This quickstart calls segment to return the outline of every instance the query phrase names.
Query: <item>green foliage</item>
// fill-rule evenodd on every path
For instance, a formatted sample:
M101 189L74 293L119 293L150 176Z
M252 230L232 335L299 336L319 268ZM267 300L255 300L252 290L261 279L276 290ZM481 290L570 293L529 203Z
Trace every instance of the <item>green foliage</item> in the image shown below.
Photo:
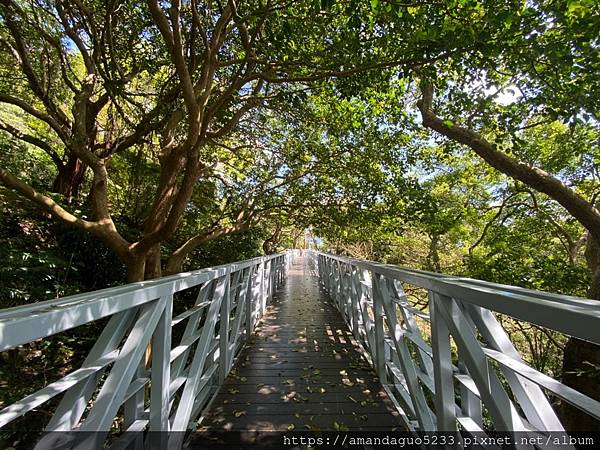
M9 191L2 189L0 195L2 202L2 218L0 229L0 254L4 262L0 271L0 300L3 308L99 289L121 284L125 281L125 270L123 265L110 250L102 242L88 234L54 222L41 212Z
M188 269L194 269L208 267L225 264L261 256L263 255L262 244L267 236L265 230L259 229L254 229L238 234L224 237L209 243L201 247L193 254L188 262Z
M54 223L43 206L55 201L80 220L96 220L100 188L107 187L105 206L119 236L131 247L168 218L191 161L200 166L173 230L158 242L163 268L176 251L197 237L201 243L189 253L182 268L189 270L255 257L266 251L296 244L309 232L328 249L361 257L565 294L586 295L591 275L584 256L587 235L583 225L532 184L522 185L490 168L458 141L449 142L426 132L415 104L422 95L418 85L427 80L435 86L433 107L445 127L471 129L525 169L553 175L590 206L596 203L600 187L598 140L600 68L598 29L600 7L595 0L534 0L410 2L306 0L285 3L250 0L239 3L213 53L206 44L215 38L225 2L183 2L180 8L157 2L165 20L178 29L177 39L165 39L146 3L127 0L118 3L93 0L70 2L14 0L0 5L0 167L37 191L34 196L23 186L14 189L38 200L36 208L3 186L0 231L0 307L8 307L124 283L127 269L106 243L66 222ZM52 364L73 365L98 332L92 326L11 355L10 383L30 382ZM538 369L558 375L561 337L507 323L518 346ZM92 155L80 180L81 195L53 192L68 160L82 157ZM195 84L191 100L183 97L187 81ZM18 371L18 362L34 367L29 374ZM193 99L201 113L194 117ZM106 168L107 180L97 176ZM181 39L181 49L171 49ZM14 392L26 391L22 383Z
M566 256L564 250L554 237L545 232L540 232L540 227L545 225L543 221L533 220L528 223L522 221L513 224L509 227L498 227L486 242L486 251L479 251L474 255L466 260L464 273L472 277L509 285L520 286L538 290L574 295L585 296L590 282L590 272L583 263L575 264L571 263Z
M20 175L24 181L28 182L32 187L45 189L51 183L57 173L53 168L51 160L45 153L17 140L0 133L0 166L12 172ZM6 112L0 110L0 116ZM14 111L7 112L9 114L14 114ZM0 104L0 108L5 105Z
M76 283L72 286L66 281L65 276L70 267L68 263L56 249L56 245L51 232L52 224L40 214L29 207L11 193L3 189L0 193L2 200L2 225L0 229L0 254L4 262L0 271L0 298L4 308L60 296L79 290Z

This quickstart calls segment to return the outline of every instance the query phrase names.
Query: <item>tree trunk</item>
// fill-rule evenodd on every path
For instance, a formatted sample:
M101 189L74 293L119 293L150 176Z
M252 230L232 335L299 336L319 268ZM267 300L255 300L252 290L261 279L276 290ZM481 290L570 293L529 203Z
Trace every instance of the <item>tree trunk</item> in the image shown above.
M262 246L265 254L268 255L276 253L277 249L277 245L280 239L281 235L282 227L279 225L277 225L276 229L272 235L264 241Z
M127 282L132 283L162 277L161 263L160 246L156 245L147 253L143 255L131 255L128 261L124 262L127 268Z
M162 275L161 261L160 244L156 244L158 245L153 246L146 256L145 261L144 280L147 280L156 278L160 278Z
M145 265L145 256L132 256L130 261L126 262L127 272L127 283L133 283L141 281L144 281Z
M293 241L293 248L296 249L299 247L299 242L301 235L302 234L297 234L299 235L295 235Z
M563 383L596 400L600 399L600 346L574 338L570 338L567 342L564 352L562 368L563 372L562 379ZM571 405L563 401L560 410L560 415L564 426L567 431L592 431L600 429L600 422L594 418Z
M596 400L600 400L600 346L574 338L569 338L564 351L562 369L562 379L563 383L575 389ZM565 428L569 431L590 431L600 429L600 422L566 402L562 402L560 413ZM587 296L592 299L600 299L600 247L595 239L589 235L585 254L588 266L593 274L590 288Z
M181 272L183 269L183 265L186 255L172 255L167 261L165 268L165 275L172 275Z
M128 283L132 283L160 277L161 273L160 245L158 244L151 248L149 252L144 255L133 255L127 265L127 279ZM144 365L146 369L150 369L152 358L152 340L146 347L144 355ZM147 385L144 391L145 399L149 399L149 390Z
M427 269L431 271L441 273L441 266L438 249L439 235L434 233L429 236L430 238L430 243L429 252L427 256Z
M262 247L265 254L266 255L270 255L274 253L275 253L274 246L275 248L275 245L272 240L268 239L264 241Z
M53 183L52 191L63 195L68 200L70 200L77 197L84 179L87 165L74 155L69 155L67 162L63 166L59 168L59 172Z

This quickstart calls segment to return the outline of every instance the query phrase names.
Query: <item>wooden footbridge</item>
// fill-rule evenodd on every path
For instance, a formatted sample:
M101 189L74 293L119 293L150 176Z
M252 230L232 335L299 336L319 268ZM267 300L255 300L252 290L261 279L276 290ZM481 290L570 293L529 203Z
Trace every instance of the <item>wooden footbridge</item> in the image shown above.
M267 308L265 314L211 406L202 425L202 430L264 430L268 431L307 430L369 430L402 428L398 413L382 387L376 373L362 353L359 345L333 303L319 286L318 281L301 259L289 268L287 282Z
M180 447L191 430L204 434L240 431L294 433L334 430L339 432L395 430L486 432L490 425L495 429L542 434L563 429L550 401L561 398L600 420L600 403L527 366L497 320L498 313L600 344L600 302L350 259L317 252L295 251L0 311L0 351L6 351L99 320L104 329L80 367L0 411L0 436L9 440L27 413L42 407L53 409L44 431L76 431L77 433L49 433L39 437L38 448L53 448L68 435L90 436L84 447L101 446L106 439L114 448L126 448L132 439L156 446L150 433L167 431L170 448ZM403 289L408 285L428 293L428 310L416 309Z

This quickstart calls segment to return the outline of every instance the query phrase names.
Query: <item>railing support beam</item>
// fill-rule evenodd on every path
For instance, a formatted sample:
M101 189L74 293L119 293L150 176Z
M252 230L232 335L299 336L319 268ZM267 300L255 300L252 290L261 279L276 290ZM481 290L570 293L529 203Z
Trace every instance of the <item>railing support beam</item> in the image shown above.
M319 280L365 350L384 387L405 410L400 414L409 428L424 431L456 431L458 427L469 432L483 431L482 404L498 431L521 431L532 429L543 432L563 430L547 397L546 390L593 416L600 417L600 402L572 389L526 365L494 314L507 314L513 320L521 320L600 344L598 336L600 302L473 280L315 252L310 258L317 261ZM428 311L411 304L402 284L410 284L420 297L424 289L428 296Z

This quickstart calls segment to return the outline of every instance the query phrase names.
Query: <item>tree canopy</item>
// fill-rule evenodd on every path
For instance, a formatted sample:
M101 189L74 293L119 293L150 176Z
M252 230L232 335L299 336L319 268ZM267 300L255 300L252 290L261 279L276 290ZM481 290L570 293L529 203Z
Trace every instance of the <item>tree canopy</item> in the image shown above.
M600 213L596 205L600 187L598 143L600 104L599 6L597 0L438 0L429 2L301 0L196 1L1 0L0 5L0 178L3 215L1 251L8 263L0 274L1 289L14 304L129 281L141 280L299 245L308 232L331 251L545 290L600 298ZM598 350L570 340L573 358L598 362ZM91 286L85 276L100 267L106 277ZM37 279L37 289L27 289Z

